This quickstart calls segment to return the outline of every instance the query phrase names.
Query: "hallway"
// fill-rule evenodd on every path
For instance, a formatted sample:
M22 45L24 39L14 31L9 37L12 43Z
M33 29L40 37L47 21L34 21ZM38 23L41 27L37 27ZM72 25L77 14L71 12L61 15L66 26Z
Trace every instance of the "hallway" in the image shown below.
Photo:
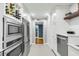
M29 56L54 56L54 54L47 44L42 45L38 45L32 44L29 54Z

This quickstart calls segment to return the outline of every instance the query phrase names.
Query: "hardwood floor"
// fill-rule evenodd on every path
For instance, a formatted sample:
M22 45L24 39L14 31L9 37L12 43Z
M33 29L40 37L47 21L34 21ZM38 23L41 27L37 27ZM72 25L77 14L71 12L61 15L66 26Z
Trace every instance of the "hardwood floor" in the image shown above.
M36 37L35 43L38 44L44 44L44 40L43 42L44 39L41 37L37 38Z

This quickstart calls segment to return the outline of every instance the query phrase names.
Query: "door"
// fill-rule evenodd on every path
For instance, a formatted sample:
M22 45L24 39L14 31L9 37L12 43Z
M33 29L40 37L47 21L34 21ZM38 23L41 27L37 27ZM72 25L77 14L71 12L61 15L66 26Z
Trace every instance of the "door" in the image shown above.
M35 43L38 44L43 44L44 43L43 36L43 24L36 24L35 27L36 36Z

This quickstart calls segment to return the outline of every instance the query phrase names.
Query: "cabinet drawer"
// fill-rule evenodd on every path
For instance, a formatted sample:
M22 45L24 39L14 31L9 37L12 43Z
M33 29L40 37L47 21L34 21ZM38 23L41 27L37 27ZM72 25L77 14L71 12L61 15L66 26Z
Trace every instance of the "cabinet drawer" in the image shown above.
M79 56L79 50L77 50L74 48L70 46L68 46L68 56Z

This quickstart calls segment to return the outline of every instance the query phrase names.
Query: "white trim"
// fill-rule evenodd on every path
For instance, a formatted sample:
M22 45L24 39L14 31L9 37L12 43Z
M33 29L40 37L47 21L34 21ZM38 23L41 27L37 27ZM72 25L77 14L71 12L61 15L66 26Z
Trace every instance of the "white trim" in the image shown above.
M22 51L19 56L23 56L22 53Z
M42 22L43 26L43 37L44 45L46 43L45 40L44 35L45 37L44 33L45 29L44 28L44 22ZM35 35L34 44L35 42L36 37ZM36 21L34 25L37 23ZM38 31L38 35L39 37L39 33ZM38 21L38 23L39 23L39 22ZM36 36L36 33L35 34Z
M61 56L59 53L49 46L49 44L47 43L50 49L54 51L54 52L57 56Z
M57 56L61 56L58 52L52 49L55 53Z

